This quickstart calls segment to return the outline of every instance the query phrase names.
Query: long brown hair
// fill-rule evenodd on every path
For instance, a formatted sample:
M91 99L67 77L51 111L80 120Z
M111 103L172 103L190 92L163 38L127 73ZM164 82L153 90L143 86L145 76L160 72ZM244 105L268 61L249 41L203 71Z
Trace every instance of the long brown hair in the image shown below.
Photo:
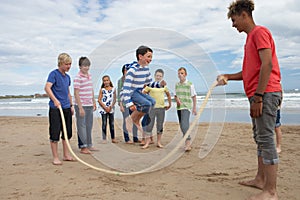
M102 78L102 81L105 79L103 78L108 78L110 82L110 86L113 87L113 84L109 76L108 75L104 75ZM102 83L101 88L105 88L104 82L103 82Z

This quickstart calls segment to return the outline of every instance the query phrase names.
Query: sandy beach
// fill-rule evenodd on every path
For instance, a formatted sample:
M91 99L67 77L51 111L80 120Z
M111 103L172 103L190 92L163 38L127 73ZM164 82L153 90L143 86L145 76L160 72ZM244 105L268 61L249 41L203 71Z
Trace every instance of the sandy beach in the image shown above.
M208 156L203 159L198 158L202 137L196 137L193 143L193 148L191 152L186 153L172 164L157 171L130 176L124 176L109 174L92 169L78 162L65 162L60 166L55 166L51 164L52 158L48 137L48 117L0 117L1 168L0 177L0 193L1 199L65 199L95 199L116 200L121 199L138 200L142 199L171 200L241 200L259 192L260 190L239 185L239 181L254 178L256 171L256 147L252 139L251 125L246 123L225 123L218 142ZM289 200L299 199L300 183L300 126L290 126L282 125L283 138L282 151L280 155L280 161L277 186L280 199ZM73 137L70 142L75 153L85 161L99 167L105 167L91 155L79 155L76 132L74 130ZM116 135L119 142L117 146L125 150L136 152L143 151L138 144L132 145L124 144L123 137L119 128L117 128ZM175 123L166 123L163 143L167 144L172 137L171 133ZM200 124L197 130L201 132L207 130L208 124ZM149 152L158 149L153 145L145 151ZM59 146L59 152L62 158L62 150L60 141ZM94 136L94 143L99 143ZM115 161L119 162L117 156Z

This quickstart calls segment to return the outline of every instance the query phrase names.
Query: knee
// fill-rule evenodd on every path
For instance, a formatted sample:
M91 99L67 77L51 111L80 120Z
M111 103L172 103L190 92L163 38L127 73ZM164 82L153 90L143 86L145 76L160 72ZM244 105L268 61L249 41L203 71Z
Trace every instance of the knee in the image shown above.
M145 101L144 107L145 105L145 107L149 107L153 106L153 102L151 101Z
M156 103L156 102L153 98L152 105L150 106L154 106Z

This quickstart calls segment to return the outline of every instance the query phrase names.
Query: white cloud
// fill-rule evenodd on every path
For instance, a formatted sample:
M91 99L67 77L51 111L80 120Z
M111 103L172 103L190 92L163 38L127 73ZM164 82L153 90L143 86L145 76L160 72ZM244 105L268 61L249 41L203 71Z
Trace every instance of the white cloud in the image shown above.
M199 44L206 52L213 53L227 51L238 57L221 69L225 71L229 67L236 69L240 67L246 35L238 33L231 25L231 21L227 19L227 8L231 0L222 1L172 0L161 1L157 0L150 1L140 0L89 1L75 0L61 1L55 0L35 1L5 0L1 1L0 14L1 29L0 34L0 65L7 72L0 74L1 83L8 81L12 85L18 85L14 78L8 78L17 75L19 81L23 79L24 83L43 82L49 71L56 67L56 57L61 52L67 52L73 57L73 66L71 70L71 76L77 72L77 58L82 55L88 55L106 40L121 33L141 28L152 27L174 30L188 37ZM299 55L300 43L299 31L300 7L299 1L292 0L284 1L256 1L256 7L253 14L256 22L266 26L271 30L275 39L279 61L282 67L287 70L300 70L298 63L300 59ZM39 75L35 78L30 77L35 70ZM22 74L17 72L22 67Z

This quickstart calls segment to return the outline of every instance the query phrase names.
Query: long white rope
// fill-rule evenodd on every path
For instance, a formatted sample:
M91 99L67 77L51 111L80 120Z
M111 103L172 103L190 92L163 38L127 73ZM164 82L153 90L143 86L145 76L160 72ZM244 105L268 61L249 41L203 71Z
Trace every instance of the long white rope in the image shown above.
M145 169L139 171L133 172L124 172L111 170L98 167L95 166L84 161L77 156L72 149L68 139L65 140L68 148L70 152L74 157L77 160L81 163L95 170L110 174L129 176L130 175L135 175L143 173L149 172L158 166L166 161L181 147L196 125L207 103L212 91L217 84L217 81L214 81L207 93L204 100L201 105L198 112L188 130L184 136L171 152L169 152L165 157L155 164ZM64 115L61 107L59 107L63 128L64 137L67 138L67 133Z

